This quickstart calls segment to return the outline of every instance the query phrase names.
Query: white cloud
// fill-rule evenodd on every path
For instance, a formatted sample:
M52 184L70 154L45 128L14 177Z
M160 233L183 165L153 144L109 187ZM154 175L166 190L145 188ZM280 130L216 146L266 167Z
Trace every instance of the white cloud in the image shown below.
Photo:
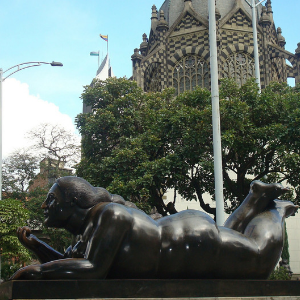
M42 123L47 123L55 125L57 124L69 131L75 132L75 127L71 118L67 115L60 112L59 107L42 99L38 96L30 95L28 84L19 81L13 78L7 78L3 84L3 107L2 111L3 117L3 157L5 157L15 150L22 148L26 148L30 146L30 141L25 138L25 134Z

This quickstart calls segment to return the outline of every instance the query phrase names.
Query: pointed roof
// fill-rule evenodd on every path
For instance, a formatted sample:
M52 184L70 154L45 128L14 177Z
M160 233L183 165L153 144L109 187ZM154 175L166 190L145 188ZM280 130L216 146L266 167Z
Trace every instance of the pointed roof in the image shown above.
M108 54L107 54L103 60L100 66L97 71L96 76L95 78L100 80L104 80L108 78L109 77L113 77L114 75L110 64L110 60Z
M114 77L114 75L110 64L110 60L108 54L107 54L103 60L100 66L97 71L95 79L101 80L105 80L110 77ZM92 108L84 103L83 104L83 113L88 113L92 112ZM92 81L91 86L93 83Z
M165 18L170 28L180 15L184 8L184 0L165 0L161 7L159 11L163 10ZM244 1L236 0L216 0L216 7L220 13L222 18L228 14L237 4L238 2L243 6L244 10L248 12L251 17L251 9L248 4ZM208 18L208 0L192 0L192 5L194 9L199 15L207 20ZM262 5L260 4L258 7L258 17L261 13Z

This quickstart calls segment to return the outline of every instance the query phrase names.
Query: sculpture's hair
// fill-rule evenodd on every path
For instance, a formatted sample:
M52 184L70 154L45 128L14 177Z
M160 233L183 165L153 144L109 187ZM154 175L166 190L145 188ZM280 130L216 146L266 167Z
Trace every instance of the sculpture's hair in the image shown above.
M56 183L60 189L67 202L72 201L72 199L76 199L76 203L79 207L84 208L89 208L100 202L114 202L126 205L125 204L125 200L121 196L117 195L113 195L109 193L106 189L99 187L94 187L88 182L84 179L79 177L69 176L65 176L67 177L62 177L56 180Z

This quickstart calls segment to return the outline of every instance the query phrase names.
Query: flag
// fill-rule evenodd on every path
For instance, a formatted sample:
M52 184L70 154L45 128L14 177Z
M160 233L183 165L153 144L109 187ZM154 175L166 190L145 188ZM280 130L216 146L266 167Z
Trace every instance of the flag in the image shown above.
M108 35L101 35L100 33L100 37L107 42L108 42Z
M99 52L98 52L92 51L94 52L90 52L90 56L99 56Z

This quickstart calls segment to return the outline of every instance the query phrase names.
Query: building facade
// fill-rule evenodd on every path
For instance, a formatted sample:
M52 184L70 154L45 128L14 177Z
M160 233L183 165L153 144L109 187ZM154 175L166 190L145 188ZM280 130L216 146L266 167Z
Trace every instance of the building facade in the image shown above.
M160 91L168 87L174 87L177 93L194 89L196 85L210 89L210 63L209 40L208 0L165 0L158 12L156 6L152 6L151 27L149 37L145 34L139 48L135 49L131 58L133 67L133 78L145 92L154 91ZM255 77L254 62L253 35L251 9L245 0L216 0L217 39L218 55L219 78L233 77L240 86L249 78ZM300 82L300 42L294 54L285 49L285 41L280 27L276 28L274 23L271 0L267 0L265 5L257 5L257 23L261 83L262 89L272 81L286 82L288 78L295 78L296 83Z
M151 23L149 35L143 34L141 46L135 49L131 57L133 70L133 78L145 92L160 91L168 87L174 87L177 94L187 90L191 90L198 86L210 89L210 62L209 37L208 0L165 0L158 11L155 5L152 8ZM248 78L255 77L252 17L251 9L245 0L216 0L216 17L219 79L224 78L233 78L241 86ZM256 11L261 87L266 87L271 81L286 82L288 78L294 78L296 83L300 83L300 42L294 54L285 49L285 39L280 28L275 26L271 0L267 0L264 5L258 5ZM286 221L289 240L290 264L295 277L300 277L300 241L298 232L300 227L300 212ZM185 209L200 209L199 203L195 201L187 202L182 197L175 203L178 211ZM173 198L174 191L170 190L164 198Z

